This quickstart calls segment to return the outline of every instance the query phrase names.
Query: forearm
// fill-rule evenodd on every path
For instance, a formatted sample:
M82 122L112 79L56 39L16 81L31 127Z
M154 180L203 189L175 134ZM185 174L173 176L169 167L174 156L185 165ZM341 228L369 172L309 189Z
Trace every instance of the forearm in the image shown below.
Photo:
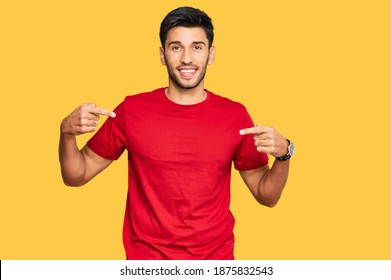
M76 137L73 135L69 135L61 133L60 137L59 150L59 156L61 168L62 177L65 184L69 186L79 186L83 184L83 180L85 176L86 170L86 163L84 157L80 151L77 146Z
M264 205L271 207L273 207L276 205L280 198L288 178L290 160L284 161L275 160L271 169L267 171L265 175L259 180L258 187L258 193L259 197L258 201Z

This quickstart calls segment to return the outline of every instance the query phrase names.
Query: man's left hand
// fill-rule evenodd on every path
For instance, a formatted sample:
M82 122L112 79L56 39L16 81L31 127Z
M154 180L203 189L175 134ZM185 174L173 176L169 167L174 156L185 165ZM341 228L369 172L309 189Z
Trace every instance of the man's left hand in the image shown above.
M272 127L260 125L257 125L254 127L242 129L239 131L240 135L245 135L250 134L254 135L254 140L256 148L258 152L264 152L269 154L275 157L280 157L286 155L288 151L288 143L287 139L282 136L277 130Z

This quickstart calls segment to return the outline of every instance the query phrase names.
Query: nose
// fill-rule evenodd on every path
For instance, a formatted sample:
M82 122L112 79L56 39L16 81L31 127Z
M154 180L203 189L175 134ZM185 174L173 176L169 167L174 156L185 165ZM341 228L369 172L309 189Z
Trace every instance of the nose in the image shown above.
M184 49L182 53L181 59L181 63L186 65L191 64L193 59L192 58L191 50L187 49Z

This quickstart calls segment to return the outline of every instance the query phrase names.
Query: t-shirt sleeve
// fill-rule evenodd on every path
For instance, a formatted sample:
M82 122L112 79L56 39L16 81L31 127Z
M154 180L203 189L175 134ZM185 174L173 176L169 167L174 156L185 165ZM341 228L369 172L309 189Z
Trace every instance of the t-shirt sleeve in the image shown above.
M116 160L120 157L123 152L125 148L125 133L124 106L123 102L113 111L116 113L116 117L114 118L109 117L104 123L101 127L91 139L87 143L88 147L97 154L102 157L106 159L112 160Z
M234 159L234 166L236 170L250 170L262 167L268 164L268 158L267 154L262 152L258 152L254 143L254 135L244 135L240 144L235 154ZM244 120L242 128L249 128L255 126L250 116L245 109Z

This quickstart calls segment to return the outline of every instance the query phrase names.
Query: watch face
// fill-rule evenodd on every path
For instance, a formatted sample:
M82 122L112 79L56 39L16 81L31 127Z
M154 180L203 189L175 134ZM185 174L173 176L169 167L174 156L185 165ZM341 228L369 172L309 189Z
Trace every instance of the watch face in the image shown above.
M293 144L291 143L288 148L289 148L289 153L292 157L295 151Z

